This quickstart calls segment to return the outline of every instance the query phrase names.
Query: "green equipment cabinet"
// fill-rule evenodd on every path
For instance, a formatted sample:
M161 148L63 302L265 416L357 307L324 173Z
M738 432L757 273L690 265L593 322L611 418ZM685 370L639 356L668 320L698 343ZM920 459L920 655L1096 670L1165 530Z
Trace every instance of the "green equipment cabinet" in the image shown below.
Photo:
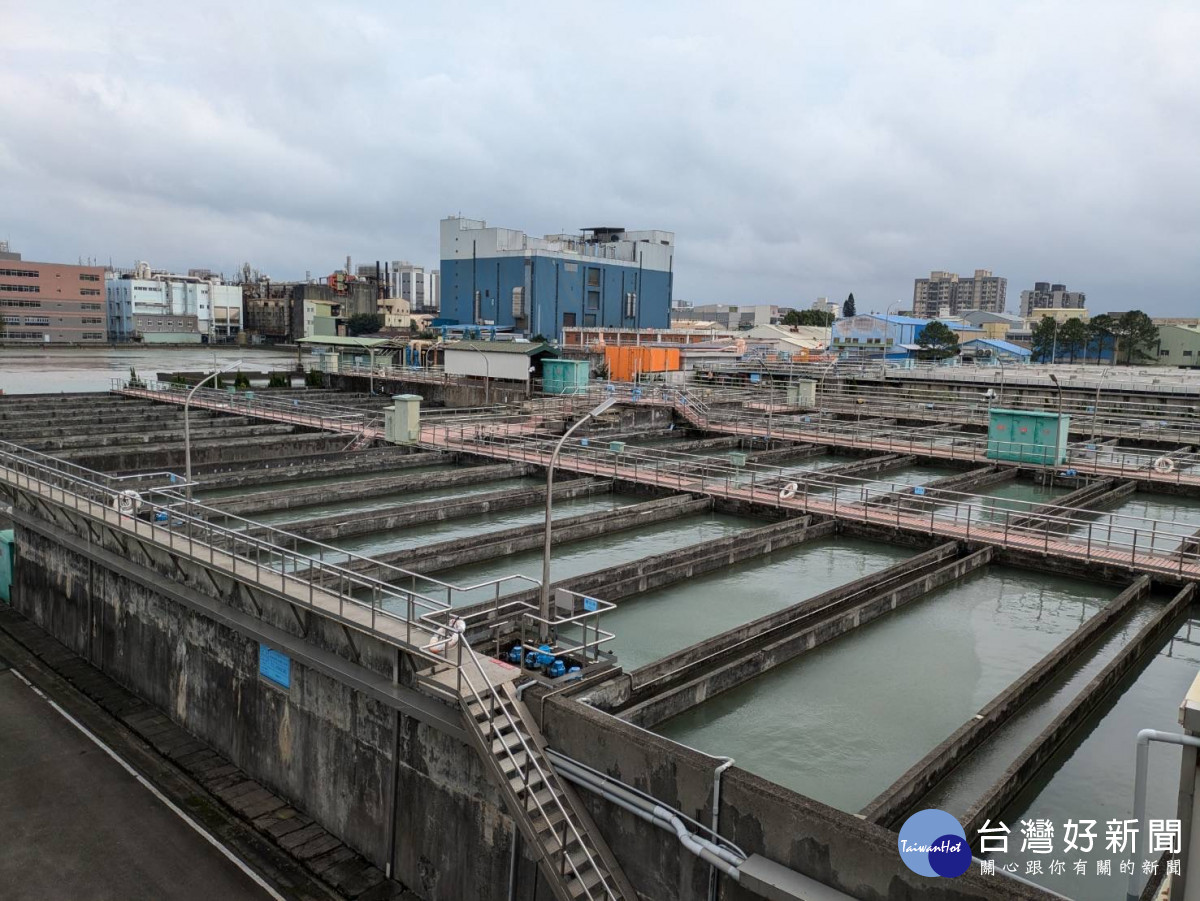
M547 359L542 362L543 392L548 395L570 395L586 393L590 375L590 363L586 360L562 359Z
M13 530L1 530L0 535L0 602L11 603L11 590L15 559L15 536Z
M1057 413L1002 409L991 409L989 419L987 455L989 459L1046 465L1057 465L1066 461L1070 416Z

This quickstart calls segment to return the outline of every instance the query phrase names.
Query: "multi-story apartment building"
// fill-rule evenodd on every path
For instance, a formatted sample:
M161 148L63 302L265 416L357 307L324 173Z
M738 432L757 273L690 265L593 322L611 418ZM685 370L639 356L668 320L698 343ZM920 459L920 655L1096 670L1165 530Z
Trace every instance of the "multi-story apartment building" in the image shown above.
M918 317L933 318L958 315L974 310L993 312L1004 312L1006 299L1006 278L995 276L990 270L976 269L973 276L965 277L948 271L932 271L928 278L919 278L914 281L913 314Z
M23 261L20 254L10 251L4 244L0 261L0 342L29 344L97 344L106 342L106 328L103 267L97 267Z
M1086 295L1082 292L1069 292L1064 285L1036 281L1033 290L1021 291L1021 316L1031 318L1039 315L1037 311L1046 310L1083 310L1086 306Z

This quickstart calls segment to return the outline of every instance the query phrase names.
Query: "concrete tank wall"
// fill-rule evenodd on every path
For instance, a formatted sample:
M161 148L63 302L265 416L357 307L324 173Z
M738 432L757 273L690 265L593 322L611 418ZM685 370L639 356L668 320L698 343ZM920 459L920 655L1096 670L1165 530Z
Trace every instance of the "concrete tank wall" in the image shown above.
M142 584L152 571L136 550L129 561L96 559L106 552L96 547L93 557L66 546L72 540L18 528L19 556L13 606L78 654L145 699L383 869L394 862L394 877L424 898L439 901L464 898L505 899L508 895L514 826L474 749L459 739L399 711L314 668L292 661L290 689L279 687L258 675L258 642L166 595L205 583L201 571L182 573L161 593ZM344 630L330 621L303 615L306 643L351 658ZM354 652L361 666L390 677L397 650L363 635L354 635ZM282 603L259 598L261 620L299 635L300 623ZM537 871L531 860L518 865L519 898L534 898ZM246 613L254 610L242 591L226 599ZM394 809L394 844L389 849Z

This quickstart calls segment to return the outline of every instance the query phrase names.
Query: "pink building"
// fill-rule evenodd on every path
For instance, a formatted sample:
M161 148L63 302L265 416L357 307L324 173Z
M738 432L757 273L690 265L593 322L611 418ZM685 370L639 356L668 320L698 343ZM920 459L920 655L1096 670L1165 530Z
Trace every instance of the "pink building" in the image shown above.
M103 268L22 261L18 253L0 253L0 342L19 344L96 344L106 342L106 322L104 272Z

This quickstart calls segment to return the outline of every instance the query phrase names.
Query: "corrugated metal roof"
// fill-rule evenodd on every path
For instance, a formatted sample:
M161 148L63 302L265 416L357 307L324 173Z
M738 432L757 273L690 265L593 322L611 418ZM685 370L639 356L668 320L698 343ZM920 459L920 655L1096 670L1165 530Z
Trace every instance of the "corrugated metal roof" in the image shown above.
M977 338L965 342L963 346L979 344L1020 356L1031 356L1031 350L1022 346L998 339L986 338Z
M474 350L498 353L521 354L529 356L542 352L557 354L548 344L542 343L503 341L480 341L460 341L447 343L442 346L448 350Z
M980 327L969 324L937 319L926 319L895 315L862 314L874 319L883 321L891 324L921 326L925 326L934 321L939 321L948 326L951 330L960 331L966 330L975 331L981 331Z
M391 339L383 338L352 337L348 336L311 336L297 339L297 343L341 347L352 347L364 349L377 347L391 343Z

